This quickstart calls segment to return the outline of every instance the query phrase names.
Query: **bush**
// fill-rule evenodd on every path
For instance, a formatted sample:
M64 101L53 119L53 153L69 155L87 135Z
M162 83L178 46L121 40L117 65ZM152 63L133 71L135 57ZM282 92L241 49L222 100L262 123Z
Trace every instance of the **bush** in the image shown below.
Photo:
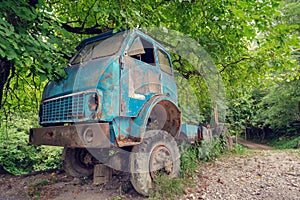
M36 125L37 120L36 117L31 117L37 114L27 113L23 115L11 115L9 120L2 118L2 122L0 126L0 166L3 166L4 169L13 174L25 174L33 171L40 170L44 170L52 168L56 168L60 167L61 161L61 148L41 146L28 145L28 138L29 128L38 126Z
M181 152L181 166L182 176L191 176L197 168L200 162L203 161L208 161L212 159L216 158L222 154L222 153L228 149L227 141L226 138L221 136L221 137L215 139L213 142L209 143L203 142L199 143L195 143L190 146L188 148Z
M299 136L286 137L282 137L276 138L271 141L270 141L269 145L270 145L276 148L277 149L296 149L299 141L300 141L300 136L298 135Z

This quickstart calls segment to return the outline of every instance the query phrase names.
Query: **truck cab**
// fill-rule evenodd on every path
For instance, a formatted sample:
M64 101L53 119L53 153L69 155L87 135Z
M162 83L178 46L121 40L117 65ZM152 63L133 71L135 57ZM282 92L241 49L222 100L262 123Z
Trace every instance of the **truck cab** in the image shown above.
M116 33L110 32L91 38L82 41L78 47L79 51L70 61L66 69L67 77L59 82L50 81L44 89L39 115L39 124L49 129L32 129L30 136L30 143L62 146L81 147L97 147L115 145L122 147L140 143L147 129L163 129L175 136L179 131L181 123L180 112L177 106L177 91L173 76L173 72L169 54L160 44L139 30L134 29ZM70 125L76 126L76 131L72 131ZM47 140L43 139L44 135L49 136ZM66 131L71 134L60 134ZM56 138L60 138L58 144ZM51 130L52 134L47 133Z

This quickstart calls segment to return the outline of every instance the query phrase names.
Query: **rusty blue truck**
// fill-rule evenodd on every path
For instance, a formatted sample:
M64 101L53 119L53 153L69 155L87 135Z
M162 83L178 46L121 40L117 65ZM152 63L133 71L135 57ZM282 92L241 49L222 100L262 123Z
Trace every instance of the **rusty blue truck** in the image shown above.
M66 172L75 177L90 176L93 172L93 166L99 161L89 152L99 152L104 149L120 148L132 153L128 157L124 156L118 159L126 160L125 164L131 175L131 181L134 187L140 194L148 195L158 171L162 171L172 177L178 176L180 171L180 155L177 141L198 141L211 139L211 131L203 126L182 124L181 112L178 106L178 95L170 56L164 47L152 38L139 30L133 29L115 33L109 32L83 40L77 48L78 52L70 61L65 69L67 77L59 81L51 81L46 85L42 97L39 114L39 123L42 127L30 129L29 144L63 146L63 165Z

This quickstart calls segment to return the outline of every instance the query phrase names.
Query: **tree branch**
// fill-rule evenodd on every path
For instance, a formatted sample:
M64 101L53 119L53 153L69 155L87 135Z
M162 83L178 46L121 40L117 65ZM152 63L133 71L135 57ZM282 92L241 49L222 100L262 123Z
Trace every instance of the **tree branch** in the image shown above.
M251 59L251 57L244 57L240 59L231 63L225 64L227 65L221 64L223 67L224 68L220 70L220 74L221 73L224 71L225 71L226 68L232 65L238 64L239 62L243 62L242 61Z
M200 72L198 71L192 71L182 70L185 68L179 68L175 69L186 79L188 79L193 75L200 76L198 75L202 76ZM173 63L179 63L179 65L183 67L184 65L182 61L182 57L179 55L178 54L178 59L174 60L173 59Z
M85 24L87 21L88 17L90 13L90 12L94 6L96 4L97 0L95 0L93 4L91 5L86 13L87 13L84 19L82 24L82 28L84 28ZM94 26L98 26L98 25L96 20L96 25Z
M96 24L95 26L89 28L77 27L73 27L66 23L64 23L63 22L62 27L69 32L79 34L100 34L106 32L110 30L113 30L107 27L99 28L100 27Z

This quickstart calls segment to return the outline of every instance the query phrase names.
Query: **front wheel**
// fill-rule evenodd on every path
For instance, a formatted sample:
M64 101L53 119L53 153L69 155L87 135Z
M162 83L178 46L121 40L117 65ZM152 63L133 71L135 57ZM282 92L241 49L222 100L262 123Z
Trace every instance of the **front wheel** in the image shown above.
M67 174L71 175L71 176L79 178L92 176L94 168L93 157L88 151L87 149L83 148L73 148L65 147L63 151L63 157L62 155L63 161L63 167Z
M137 192L146 196L149 196L149 191L153 186L155 178L161 173L167 174L170 178L178 177L180 172L180 155L179 150L177 144L172 136L165 131L161 130L153 130L145 132L145 137L142 143L138 145L133 147L132 152L130 156L130 162L131 182Z

